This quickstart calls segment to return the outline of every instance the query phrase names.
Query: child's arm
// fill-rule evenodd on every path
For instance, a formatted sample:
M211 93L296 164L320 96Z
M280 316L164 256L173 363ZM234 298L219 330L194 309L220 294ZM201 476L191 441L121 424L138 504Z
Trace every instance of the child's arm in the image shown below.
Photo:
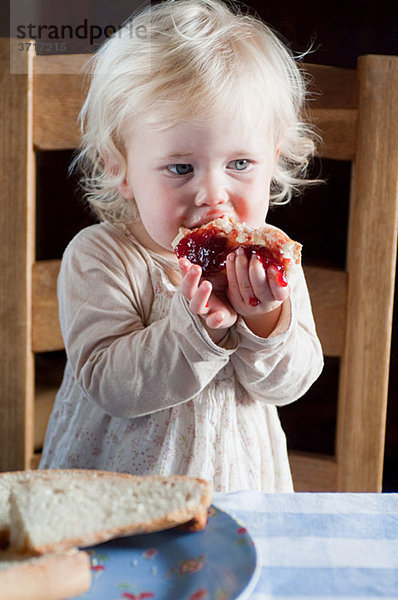
M315 328L308 291L302 269L300 268L290 286L290 298L283 302L280 322L267 339L251 331L250 318L239 316L236 328L240 340L238 348L231 358L238 379L248 393L258 400L279 405L287 404L301 397L319 376L323 366L323 352ZM261 318L255 315L254 319Z

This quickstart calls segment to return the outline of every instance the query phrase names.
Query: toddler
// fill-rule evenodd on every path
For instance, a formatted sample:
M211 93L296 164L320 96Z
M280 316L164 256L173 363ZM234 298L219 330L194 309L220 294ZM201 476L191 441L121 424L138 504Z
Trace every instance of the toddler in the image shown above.
M141 12L103 45L93 59L91 87L81 113L83 134L81 148L76 160L83 172L83 186L100 223L84 229L72 240L64 254L58 284L61 326L67 354L65 374L48 427L40 468L92 468L139 474L185 474L207 478L218 492L247 488L271 492L293 491L284 435L276 409L301 397L321 372L323 361L302 269L288 287L280 286L271 266L266 272L255 255L249 260L238 250L228 256L226 274L204 280L200 267L175 256L170 245L181 225L192 228L224 215L256 227L264 223L270 202L286 201L303 182L305 169L314 146L311 132L301 120L305 91L302 76L291 54L267 26L253 16L233 11L219 0L167 0ZM256 307L248 302L253 295L261 301Z

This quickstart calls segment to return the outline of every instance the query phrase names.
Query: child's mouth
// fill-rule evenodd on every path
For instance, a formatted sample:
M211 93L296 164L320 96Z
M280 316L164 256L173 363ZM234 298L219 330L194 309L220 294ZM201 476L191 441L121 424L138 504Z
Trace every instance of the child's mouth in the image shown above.
M191 224L189 228L193 228L200 227L216 219L225 217L227 216L227 212L223 211L212 210L207 212L204 216L199 216L193 219Z

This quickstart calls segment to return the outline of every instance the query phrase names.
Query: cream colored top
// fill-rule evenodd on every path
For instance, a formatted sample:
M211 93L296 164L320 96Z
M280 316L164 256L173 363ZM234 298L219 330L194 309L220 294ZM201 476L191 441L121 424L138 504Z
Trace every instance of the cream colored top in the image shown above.
M305 280L301 269L292 284L291 303L270 339L254 336L240 317L221 346L213 343L198 318L190 312L187 302L166 274L168 268L178 269L177 262L148 251L138 244L127 230L107 222L83 229L70 243L64 254L58 284L60 321L68 358L63 381L50 419L40 468L92 468L139 474L185 474L202 477L213 482L215 491L255 489L267 492L290 492L292 487L285 437L280 425L276 407L299 399L319 375L323 364L322 350L316 334Z

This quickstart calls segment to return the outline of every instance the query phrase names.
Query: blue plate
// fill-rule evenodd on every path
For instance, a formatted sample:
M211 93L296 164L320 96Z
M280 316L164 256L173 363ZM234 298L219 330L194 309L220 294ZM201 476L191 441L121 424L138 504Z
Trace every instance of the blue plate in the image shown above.
M188 533L174 529L152 534L124 537L87 549L91 557L92 582L89 592L79 596L79 600L225 600L248 598L258 579L259 571L254 543L243 524L237 521L230 515L212 506L209 510L208 524L204 530L194 533Z

